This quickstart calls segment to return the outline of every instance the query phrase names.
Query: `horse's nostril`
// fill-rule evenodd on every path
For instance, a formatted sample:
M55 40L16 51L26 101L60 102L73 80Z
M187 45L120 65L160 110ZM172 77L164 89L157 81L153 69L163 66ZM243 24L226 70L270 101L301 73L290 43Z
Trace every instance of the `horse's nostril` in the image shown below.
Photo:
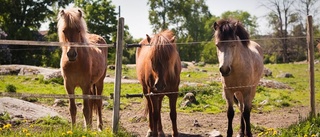
M231 70L231 68L229 67L220 67L219 70L221 72L222 76L228 76L230 74Z

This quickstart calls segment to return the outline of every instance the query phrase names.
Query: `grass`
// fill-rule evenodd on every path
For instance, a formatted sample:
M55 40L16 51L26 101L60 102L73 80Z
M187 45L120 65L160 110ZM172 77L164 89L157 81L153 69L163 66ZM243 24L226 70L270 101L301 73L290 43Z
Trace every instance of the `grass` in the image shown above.
M281 109L284 107L307 106L309 105L309 87L308 64L266 64L265 67L271 70L274 76L270 77L263 78L265 79L277 81L285 84L292 88L288 89L276 89L259 86L258 87L255 99L253 101L253 113L267 112ZM198 112L216 114L214 113L226 112L226 104L223 98L222 99L221 82L214 80L219 77L218 69L217 65L206 65L202 67L191 67L181 73L181 84L179 97L177 103L177 111L187 113ZM48 80L44 80L42 76L0 76L0 92L5 92L8 88L12 90L14 86L17 93L55 94L66 94L61 79ZM72 135L68 132L69 124L65 124L61 119L52 119L56 122L57 127L53 129L45 125L50 122L34 124L37 122L21 124L23 126L12 126L10 131L4 129L5 124L0 126L2 128L0 135L9 136L27 136L23 129L25 129L33 136L62 136L62 132L66 136L93 136L94 131L83 131L81 126L72 130ZM285 135L296 135L296 132L301 132L301 136L306 134L310 136L319 131L319 129L313 129L319 125L314 124L314 122L319 122L319 117L302 120L298 123L287 129L268 129L254 125L253 128L257 132L265 133L262 136L268 136L276 132L278 136ZM141 84L121 84L121 96L125 96L127 94L137 94L142 93ZM183 101L183 96L190 91L196 95L197 103L184 107L179 106ZM320 75L319 70L320 64L315 64L315 71L316 103L320 103L320 96L319 92L320 82L319 83ZM120 108L123 109L130 105L133 102L142 102L143 98L121 98L121 104ZM136 78L135 73L135 69L130 67L123 67L123 75L133 79ZM109 96L114 90L114 83L105 83L104 88L103 95ZM291 78L281 78L276 76L284 72L290 73L295 77ZM164 98L163 107L162 111L169 111L169 102L167 98ZM102 136L118 136L111 134L110 129L107 129L98 134ZM53 99L38 99L38 101L51 105L53 103ZM108 109L112 109L113 105L113 101L109 100L109 104ZM121 135L130 136L123 128ZM108 74L113 76L114 72L113 70L108 70ZM76 88L76 94L81 94L80 88ZM38 131L44 131L43 134L36 132ZM37 128L30 128L31 124ZM47 117L45 121L51 121ZM208 72L203 72L202 70L206 70ZM82 100L77 100L78 102L82 102ZM0 121L7 121L0 119Z

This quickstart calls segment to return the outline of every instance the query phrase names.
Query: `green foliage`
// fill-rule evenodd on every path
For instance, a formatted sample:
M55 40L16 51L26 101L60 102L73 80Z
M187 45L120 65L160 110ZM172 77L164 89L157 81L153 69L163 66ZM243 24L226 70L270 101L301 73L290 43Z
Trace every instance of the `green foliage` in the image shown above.
M4 121L6 121L10 119L10 117L9 113L5 112L3 113L1 113L0 116L0 123L4 123ZM4 126L0 124L0 127Z
M10 84L6 85L5 93L6 92L15 93L16 92L16 88L13 84Z
M47 17L54 15L52 8L47 5L56 5L59 7L69 4L69 1L59 1L57 0L37 2L39 1L17 1L5 0L0 2L1 11L0 14L0 27L7 35L4 39L15 40L24 40L43 41L44 37L39 34L38 30L40 27L42 22L46 21ZM40 66L42 65L42 55L50 56L47 51L46 53L46 48L42 47L24 46L20 46L17 45L13 46L9 46L10 50L11 56L10 60L5 62L0 62L0 64L6 64L10 63L19 64L30 64Z

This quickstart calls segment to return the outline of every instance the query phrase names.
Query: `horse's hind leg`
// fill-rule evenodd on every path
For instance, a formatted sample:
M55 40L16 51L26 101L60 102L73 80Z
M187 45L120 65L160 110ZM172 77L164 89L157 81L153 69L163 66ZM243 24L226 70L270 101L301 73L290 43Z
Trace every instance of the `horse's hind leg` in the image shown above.
M173 130L172 136L174 137L178 137L179 132L178 134L177 123L177 119L176 104L178 96L178 94L170 94L172 95L168 95L169 99L170 109L170 117L172 124L172 132Z

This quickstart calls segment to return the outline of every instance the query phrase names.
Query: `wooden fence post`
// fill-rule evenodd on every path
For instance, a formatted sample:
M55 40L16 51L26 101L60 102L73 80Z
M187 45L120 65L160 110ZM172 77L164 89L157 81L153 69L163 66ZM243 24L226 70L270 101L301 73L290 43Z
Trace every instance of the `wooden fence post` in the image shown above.
M309 72L310 80L309 78L310 95L310 109L311 107L310 115L314 116L316 115L315 108L315 87L314 82L315 84L314 77L314 51L313 34L313 23L312 16L310 15L308 15L307 22L307 35L308 53L309 68Z
M114 92L114 98L113 96L114 102L113 113L113 117L112 121L113 125L112 124L113 133L117 133L118 129L119 118L120 102L121 84L122 65L123 44L124 26L124 18L122 17L120 17L118 23L117 37L116 50L116 68L115 73Z

